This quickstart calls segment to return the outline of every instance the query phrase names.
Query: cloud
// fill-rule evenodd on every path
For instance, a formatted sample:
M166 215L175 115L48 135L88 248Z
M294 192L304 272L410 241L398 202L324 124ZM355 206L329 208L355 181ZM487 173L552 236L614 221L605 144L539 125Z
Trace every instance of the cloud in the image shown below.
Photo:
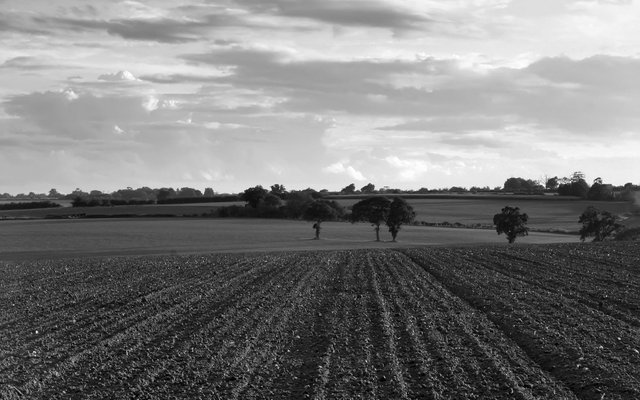
M351 178L360 181L366 180L365 176L361 172L357 170L351 165L346 165L341 162L337 162L323 168L323 171L334 174L345 174Z
M98 76L98 80L113 82L131 81L135 81L139 80L130 72L125 70L112 74L105 74Z
M430 18L391 6L387 3L372 1L366 3L350 0L327 0L319 2L302 2L285 0L273 2L279 15L293 17L306 18L336 25L371 27L407 30L417 29L427 23L433 22Z
M137 121L144 118L142 103L138 97L100 97L87 93L78 93L71 88L67 88L63 91L55 92L45 92L14 96L4 103L4 107L7 113L19 118L39 132L56 137L71 137L77 139L97 138L111 131L115 121L120 123Z
M410 34L420 35L457 36L486 37L493 32L500 31L504 23L495 17L495 10L506 6L509 0L462 2L423 1L411 2L392 0L377 1L341 0L308 1L304 2L289 0L236 0L237 5L252 14L269 16L276 18L294 20L306 20L316 22L319 29L328 26L333 28L339 32L346 29L356 33L364 29L378 28L391 31L395 37Z
M578 135L634 129L640 121L634 107L640 100L640 87L634 78L640 71L640 61L628 58L598 57L574 61L566 59L544 59L525 68L502 68L486 71L471 70L452 60L379 61L375 60L358 60L350 62L315 60L289 60L284 53L243 48L228 48L204 54L186 55L185 60L214 66L227 65L231 67L232 74L212 79L216 82L238 88L262 87L266 94L282 97L285 101L278 103L278 109L295 112L346 113L353 115L369 115L412 118L422 121L402 123L397 129L416 129L421 125L424 129L455 131L493 129L501 129L511 125L536 125L564 129Z
M467 115L460 115L458 116L446 116L423 119L413 120L394 125L381 127L376 129L382 130L395 131L415 131L446 132L450 133L457 132L470 132L488 130L498 130L504 128L509 122L508 118L501 116Z
M399 176L401 180L406 181L413 181L426 173L430 170L429 164L423 160L401 159L396 156L388 156L384 159L389 165L399 170Z
M121 128L117 125L114 125L113 130L114 134L121 135L126 134L126 132Z
M41 63L37 58L28 56L19 56L7 60L0 65L0 68L11 68L21 70L35 70L48 68L48 66Z

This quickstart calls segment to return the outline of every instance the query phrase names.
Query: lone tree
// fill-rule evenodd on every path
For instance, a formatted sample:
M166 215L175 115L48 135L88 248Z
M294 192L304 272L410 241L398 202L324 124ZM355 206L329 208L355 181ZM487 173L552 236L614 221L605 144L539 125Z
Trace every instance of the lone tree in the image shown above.
M341 206L334 201L320 200L314 200L308 204L304 212L304 219L311 221L314 221L315 237L317 241L320 237L321 223L325 221L334 220L342 214L343 210Z
M402 224L412 222L415 217L415 213L412 207L403 199L399 197L395 197L391 203L388 215L386 221L386 225L388 226L394 242L396 241L396 238Z
M511 207L507 206L502 209L500 213L494 215L493 220L498 235L505 233L509 243L514 243L517 236L523 236L528 235L529 228L526 226L529 216L525 213L520 213L519 207Z
M579 223L583 224L579 232L581 241L584 242L587 237L594 236L593 242L602 241L621 227L622 225L618 224L615 216L613 216L610 212L598 209L590 205L579 217Z
M390 212L391 201L385 197L369 197L354 204L352 208L351 221L352 222L364 221L372 224L376 233L376 241L380 241L379 231L381 224L387 221L387 218Z

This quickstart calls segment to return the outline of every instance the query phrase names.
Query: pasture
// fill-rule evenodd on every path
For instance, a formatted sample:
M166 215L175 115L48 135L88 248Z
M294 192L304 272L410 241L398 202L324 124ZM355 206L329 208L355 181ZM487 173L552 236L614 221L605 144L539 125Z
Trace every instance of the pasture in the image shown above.
M513 246L400 248L263 253L255 252L200 255L83 258L0 263L0 399L136 398L247 399L586 399L640 399L640 252L636 243L517 245Z
M507 243L504 235L498 236L494 230L451 228L440 228L417 226L404 226L400 232L397 243L390 242L391 236L382 226L381 233L382 242L374 242L375 236L371 225L366 223L326 222L322 224L321 241L312 240L314 234L312 223L301 221L262 219L167 218L116 218L110 219L18 220L0 221L0 259L48 258L111 255L176 254L192 253L285 250L306 250L424 246L429 245L474 245ZM517 243L551 243L578 242L578 236L536 232L531 232L529 236L518 238Z
M447 222L451 224L458 223L467 226L481 225L486 226L492 226L493 216L506 206L519 207L522 212L527 213L529 217L528 226L534 230L576 233L580 228L578 221L579 217L588 206L594 206L617 215L629 216L638 210L638 206L628 202L602 202L551 197L540 197L500 198L500 196L492 196L488 198L475 198L467 199L460 195L460 198L415 198L407 197L407 202L416 210L416 220L432 223L438 223ZM350 206L359 200L355 199L340 199L339 203L346 207Z
M627 202L600 202L553 197L527 196L514 197L502 196L488 196L484 198L468 198L462 195L457 197L439 198L435 197L425 198L407 196L406 199L416 212L416 220L430 224L457 223L468 227L473 226L491 227L493 216L506 206L518 207L529 216L529 227L533 230L552 232L576 233L580 227L578 220L581 213L589 206L594 206L625 218L637 214L626 222L631 225L640 225L637 215L638 206ZM0 211L0 218L34 218L57 217L82 214L89 216L141 216L145 217L158 216L198 217L211 215L218 207L233 205L244 205L243 201L215 203L181 204L169 205L146 205L103 207L65 207L58 209L45 209ZM348 208L359 200L347 198L337 198L340 204Z

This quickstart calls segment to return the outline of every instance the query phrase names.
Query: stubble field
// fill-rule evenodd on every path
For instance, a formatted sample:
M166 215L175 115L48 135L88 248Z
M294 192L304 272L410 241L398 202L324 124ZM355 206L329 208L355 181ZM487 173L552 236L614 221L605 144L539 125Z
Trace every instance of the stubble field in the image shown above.
M276 399L280 398L453 399L640 399L640 249L633 242L599 245L568 244L453 248L407 248L169 256L93 258L0 263L0 398L165 398Z

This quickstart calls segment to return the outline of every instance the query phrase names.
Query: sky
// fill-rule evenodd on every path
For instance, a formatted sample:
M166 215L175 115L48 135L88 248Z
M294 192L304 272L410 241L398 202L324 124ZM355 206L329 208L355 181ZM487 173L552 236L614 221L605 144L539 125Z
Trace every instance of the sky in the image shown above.
M500 186L511 176L537 180L583 171L589 182L598 177L617 185L640 181L640 0L174 0L168 1L0 0L0 193L48 192L52 187L65 194L75 189L111 191L128 187L211 187L217 192L235 193L256 185L283 184L289 190L308 188L338 190L354 182L357 189L369 183L403 189Z

